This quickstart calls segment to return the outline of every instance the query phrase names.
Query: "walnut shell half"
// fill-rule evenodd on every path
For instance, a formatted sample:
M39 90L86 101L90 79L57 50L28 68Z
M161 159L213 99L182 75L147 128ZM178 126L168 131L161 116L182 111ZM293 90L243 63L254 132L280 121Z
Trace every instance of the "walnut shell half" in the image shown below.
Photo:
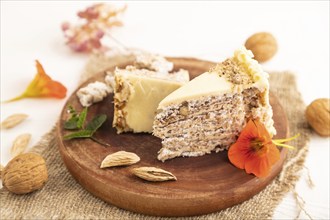
M320 98L322 99L317 99L312 102L307 108L305 113L307 121L308 121L311 126L316 132L322 136L330 136L330 99L326 98Z
M40 155L32 153L24 153L26 154L21 154L13 158L7 165L4 169L2 173L2 181L5 188L12 192L16 194L25 194L42 188L48 179L48 175L45 161Z

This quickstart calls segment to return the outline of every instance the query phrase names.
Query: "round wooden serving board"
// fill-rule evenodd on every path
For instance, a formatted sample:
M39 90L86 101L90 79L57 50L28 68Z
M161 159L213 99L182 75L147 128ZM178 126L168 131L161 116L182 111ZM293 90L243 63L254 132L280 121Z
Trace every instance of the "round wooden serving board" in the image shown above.
M164 162L156 160L157 153L161 147L161 140L149 134L138 134L128 133L118 135L112 126L113 112L112 95L101 102L93 105L89 109L87 121L97 114L103 113L107 114L108 119L95 135L105 142L109 143L112 147L105 147L96 143L89 139L77 139L64 142L62 137L69 132L63 129L63 123L69 117L66 106L71 105L78 110L83 110L74 92L68 100L61 114L57 129L59 149L66 167L73 176L84 188L97 197L118 207L138 213L160 216L189 216L205 214L221 210L240 203L252 197L266 187L280 171L286 154L286 150L281 150L281 159L273 168L269 176L262 179L246 174L244 170L237 169L229 162L226 151L198 157L186 158L177 158ZM132 175L130 171L133 167L148 166L158 167L171 172L177 177L178 181L156 182L148 182ZM108 154L121 150L136 153L142 160L133 166L99 169L101 162ZM175 69L182 68L189 70L192 78L208 70L215 63L189 58L169 58L175 65ZM273 108L275 125L277 132L276 138L286 138L288 133L288 125L285 113L275 96L271 94L270 101ZM101 73L84 84L98 80L103 81L105 73Z

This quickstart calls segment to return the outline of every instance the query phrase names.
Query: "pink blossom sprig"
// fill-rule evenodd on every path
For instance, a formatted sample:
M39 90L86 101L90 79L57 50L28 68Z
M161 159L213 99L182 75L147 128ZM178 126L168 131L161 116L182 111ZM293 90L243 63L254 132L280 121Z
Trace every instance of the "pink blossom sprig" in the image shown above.
M108 49L106 46L102 45L101 39L106 35L110 36L108 33L110 29L116 26L122 26L123 24L120 19L120 17L125 11L127 7L125 6L117 8L112 5L101 3L88 7L83 11L78 12L77 15L82 22L76 25L72 25L68 22L64 22L62 25L62 30L67 40L66 43L71 49L77 52L83 52L88 53L94 51L103 51Z

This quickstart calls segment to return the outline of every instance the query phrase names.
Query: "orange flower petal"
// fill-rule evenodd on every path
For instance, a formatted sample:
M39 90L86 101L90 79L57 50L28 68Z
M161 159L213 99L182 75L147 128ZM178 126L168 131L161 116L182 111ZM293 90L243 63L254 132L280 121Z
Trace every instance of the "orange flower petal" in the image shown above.
M50 96L61 99L62 97L63 99L66 95L66 91L67 91L65 87L59 82L55 81L50 81L47 86L48 89L50 90L49 95Z
M258 120L254 120L256 121L253 121L256 127L257 127L258 135L260 137L264 137L267 142L271 141L271 137L265 126Z
M273 144L272 143L271 146L269 146L268 156L269 162L272 166L273 165L280 159L280 152L278 148Z
M267 156L263 157L257 157L253 156L253 157L246 161L245 165L245 169L248 174L252 173L253 174L258 177L264 177L268 175L271 168L271 166L270 164Z
M245 142L243 141L250 142L252 138L255 138L259 136L258 128L256 124L255 124L253 120L249 120L245 127L244 128L241 132L240 137L239 135L238 141Z
M270 136L267 130L264 125L257 120L250 120L247 124L243 129L238 139L229 149L228 153L228 157L231 163L237 167L241 169L245 169L247 173L251 173L259 177L264 177L268 175L270 171L272 166L280 159L280 155L279 151L272 141Z
M242 149L239 147L241 146L240 143L237 142L232 145L231 146L228 151L228 157L231 163L237 167L241 169L244 169L245 161L246 163L247 155L243 153L242 154Z
M43 78L45 80L51 80L51 78L45 73L44 69L38 60L36 60L37 76L39 76Z
M37 59L36 62L37 73L33 80L29 85L23 94L15 98L11 99L5 102L9 102L18 100L29 97L47 97L64 98L66 95L67 89L60 83L56 81L53 81L45 72L42 66Z

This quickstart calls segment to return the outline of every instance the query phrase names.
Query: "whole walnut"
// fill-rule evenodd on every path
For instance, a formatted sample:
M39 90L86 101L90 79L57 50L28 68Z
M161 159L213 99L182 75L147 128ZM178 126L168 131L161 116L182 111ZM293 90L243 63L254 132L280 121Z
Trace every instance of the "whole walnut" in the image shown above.
M330 136L330 99L326 98L321 98L313 101L307 108L305 113L307 121L308 121L311 126L319 135L324 136Z
M18 194L25 194L42 188L48 179L47 167L44 159L40 155L33 153L24 153L26 154L21 154L13 158L5 167L2 172L2 180L3 186L11 192Z
M249 37L245 43L245 47L253 52L254 56L255 59L259 62L264 62L270 59L276 54L277 50L277 43L275 37L271 34L267 32L259 32Z

